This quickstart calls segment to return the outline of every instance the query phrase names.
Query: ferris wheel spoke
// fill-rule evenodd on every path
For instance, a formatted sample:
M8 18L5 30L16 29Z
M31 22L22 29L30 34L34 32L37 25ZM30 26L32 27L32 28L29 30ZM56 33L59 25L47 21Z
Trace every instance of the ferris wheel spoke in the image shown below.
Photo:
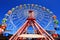
M26 19L25 17L24 19L20 20L17 21L16 24L21 23L21 21L25 21Z
M17 19L19 19L17 16L13 18L13 22L15 19L17 22ZM20 19L22 18L21 16Z
M46 28L51 24L52 20L50 20L45 28Z
M41 21L43 19L37 18L38 21Z
M51 19L48 19L44 18L43 21L47 22Z
M50 19L50 17L48 16L46 16L43 18Z
M14 25L15 23L15 25L21 22L21 21L25 21L24 20L20 20L20 19L16 21L15 21Z
M40 24L45 25L49 22L47 21L43 21L45 20L39 21L42 19L39 20L38 18L39 22L42 22Z
M43 23L38 20L35 20L43 27L45 26L42 24Z
M44 22L42 23L43 25L46 24L46 22L48 22L48 20L45 20L45 19L42 22ZM41 20L41 19L40 19ZM41 23L40 24L41 24Z
M19 24L17 23L21 22L21 20L19 20L19 22L18 20L16 24ZM22 22L23 21L24 21L23 19Z
M22 24L26 21L25 19L23 22L19 21L21 22L17 25L18 27L22 26Z
M38 19L39 23L43 23L44 24L43 22Z

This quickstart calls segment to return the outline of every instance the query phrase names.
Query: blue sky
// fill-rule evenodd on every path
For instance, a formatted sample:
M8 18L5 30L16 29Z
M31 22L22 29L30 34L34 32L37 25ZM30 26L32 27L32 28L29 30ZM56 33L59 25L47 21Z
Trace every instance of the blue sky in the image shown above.
M56 15L58 20L60 21L60 0L0 0L0 23L3 17L4 18L5 13L10 9L18 5L23 4L38 4L44 6L49 9Z
M38 4L44 6L49 9L56 15L58 20L60 21L60 0L0 0L0 23L3 17L4 18L5 13L10 9L18 5L23 4Z

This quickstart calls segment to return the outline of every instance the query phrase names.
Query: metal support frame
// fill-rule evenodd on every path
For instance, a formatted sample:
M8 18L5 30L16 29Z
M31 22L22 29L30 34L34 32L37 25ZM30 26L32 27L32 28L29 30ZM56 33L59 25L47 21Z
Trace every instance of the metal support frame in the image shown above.
M34 17L34 15L32 11L29 11L29 16L26 21L22 26L22 27L18 29L18 31L8 40L17 40L18 39L18 35L24 34L24 30L26 33L25 29L26 31L27 29L31 24L34 29L36 28L34 28L35 26L38 30L40 35L41 35L45 36L45 40L54 40L51 35L50 35L39 25L36 21ZM22 40L22 39L21 38L21 40ZM37 40L38 40L38 39L37 38Z

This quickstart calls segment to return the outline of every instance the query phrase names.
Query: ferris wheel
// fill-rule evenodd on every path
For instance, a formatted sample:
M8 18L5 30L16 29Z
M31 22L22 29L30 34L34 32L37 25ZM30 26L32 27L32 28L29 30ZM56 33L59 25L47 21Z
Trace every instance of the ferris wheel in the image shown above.
M43 28L47 30L52 30L50 29L54 30L54 19L55 18L56 18L52 11L50 11L50 10L46 8L41 6L42 5L32 4L22 4L24 5L15 6L17 7L13 8L10 10L5 14L5 18L3 18L3 22L1 23L6 24L7 24L7 26L5 30L9 30L8 34L9 32L9 34L13 34L24 24L27 19L28 15L29 15L28 12L30 10L34 11L34 16L36 20ZM54 18L52 17L54 16Z

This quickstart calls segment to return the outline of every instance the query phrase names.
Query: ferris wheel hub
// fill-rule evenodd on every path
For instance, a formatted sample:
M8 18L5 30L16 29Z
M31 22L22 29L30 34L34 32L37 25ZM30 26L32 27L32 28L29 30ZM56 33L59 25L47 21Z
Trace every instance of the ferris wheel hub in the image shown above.
M34 15L34 11L30 10L29 9L29 14L27 20L35 20Z

